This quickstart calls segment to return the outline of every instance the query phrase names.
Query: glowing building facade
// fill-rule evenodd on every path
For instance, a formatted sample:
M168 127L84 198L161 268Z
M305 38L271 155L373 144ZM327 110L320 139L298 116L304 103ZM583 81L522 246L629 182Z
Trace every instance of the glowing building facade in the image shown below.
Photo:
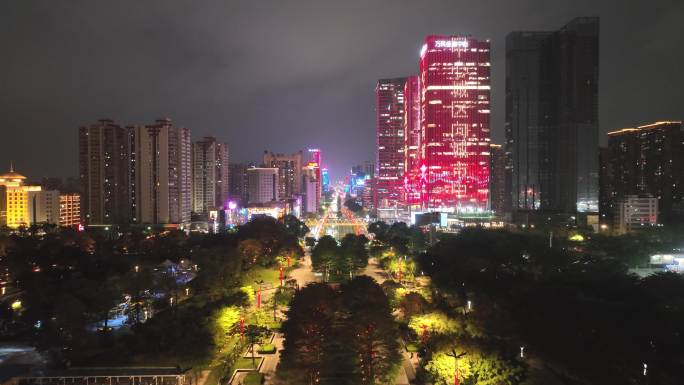
M311 161L302 169L303 197L303 211L307 213L316 213L320 205L321 192L322 186L320 162L320 150L309 150L312 154Z
M63 194L59 196L59 226L64 227L70 227L79 225L80 221L80 194Z
M10 228L28 227L31 223L30 221L29 200L29 192L33 190L40 191L40 187L34 186L25 186L24 184L26 177L17 173L11 168L9 172L0 175L0 226L6 226Z
M420 76L414 75L407 78L404 89L405 104L404 113L404 161L403 184L404 192L405 196L404 200L409 207L420 205L421 188L420 179L420 150L421 122L420 113L421 107Z
M489 147L490 133L490 42L463 36L433 36L427 36L420 54L421 126L420 149L420 165L421 205L424 210L451 212L456 211L486 211L488 203L490 151Z

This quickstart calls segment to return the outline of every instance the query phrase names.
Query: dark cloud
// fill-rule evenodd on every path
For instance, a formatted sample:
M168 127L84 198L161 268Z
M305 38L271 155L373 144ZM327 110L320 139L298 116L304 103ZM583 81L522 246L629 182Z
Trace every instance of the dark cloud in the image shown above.
M29 176L76 175L76 126L109 116L122 123L143 123L167 115L179 124L191 128L195 137L212 134L229 141L235 160L257 160L263 150L290 151L319 146L336 179L353 164L374 157L374 86L377 78L416 74L418 50L425 35L435 33L462 33L493 40L493 140L503 141L504 89L504 36L511 30L552 30L560 27L575 16L601 15L601 98L600 115L602 131L659 119L681 119L684 114L684 26L684 3L680 1L562 1L536 0L466 1L264 1L46 1L21 0L0 3L0 127L2 134L0 165L13 161Z

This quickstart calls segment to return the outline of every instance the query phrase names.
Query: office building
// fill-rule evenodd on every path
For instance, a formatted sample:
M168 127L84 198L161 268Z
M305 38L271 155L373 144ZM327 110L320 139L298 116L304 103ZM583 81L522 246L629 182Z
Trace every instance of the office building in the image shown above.
M404 195L403 184L404 162L404 134L405 104L404 89L407 78L395 78L393 79L380 79L376 86L376 124L377 130L376 134L377 148L376 158L377 172L377 179L376 188L374 192L377 205L378 212L387 210L393 212L402 203Z
M404 160L403 183L404 202L410 207L419 208L421 199L420 160L421 121L420 114L421 109L420 86L420 76L414 75L407 78L404 89L405 105L404 112Z
M247 176L248 186L247 190L248 194L248 204L260 204L278 201L279 200L278 189L278 168L249 168L247 171Z
M487 210L489 181L490 99L490 43L465 36L433 36L427 36L420 52L421 127L420 160L421 207L425 210L448 212L461 212L482 211Z
M490 144L490 181L489 183L490 209L499 216L507 212L506 207L505 178L506 155L503 146L498 144Z
M650 195L657 199L660 217L665 224L675 219L675 208L683 204L684 190L684 135L681 121L662 121L631 128L621 129L608 133L608 146L606 155L608 202L602 204L606 211L615 211L617 203L627 196Z
M288 199L294 196L302 193L302 178L303 156L302 150L292 154L277 154L272 152L264 151L263 158L263 167L278 169L278 194L281 199Z
M72 193L70 194L63 194L59 196L59 219L58 223L60 227L69 227L78 226L80 223L80 195Z
M88 224L110 224L128 223L134 217L133 200L134 182L131 178L131 152L132 138L129 129L121 127L109 119L102 119L96 123L79 128L78 146L79 150L79 173L83 223Z
M531 32L525 31L511 32L506 39L506 129L507 179L510 183L513 211L532 211L537 210L562 213L598 212L598 91L599 69L599 18L575 18L558 31Z
M212 210L220 208L225 206L228 199L229 181L229 161L228 144L219 142L215 137L205 137L204 139L193 143L192 150L193 173L192 194L192 211L199 214L205 214Z
M191 173L191 140L190 129L175 127L170 119L159 119L154 124L130 127L133 136L132 171L135 190L133 206L135 214L133 220L138 223L165 224L177 224L182 225L190 222L192 184Z

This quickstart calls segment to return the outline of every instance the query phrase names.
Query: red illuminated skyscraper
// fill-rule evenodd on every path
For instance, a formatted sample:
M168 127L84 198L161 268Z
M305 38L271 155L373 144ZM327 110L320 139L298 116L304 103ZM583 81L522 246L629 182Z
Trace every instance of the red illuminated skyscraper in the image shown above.
M490 113L490 43L463 36L433 36L426 38L420 54L421 117L420 164L421 203L424 209L450 211L486 210L488 199L489 167Z
M420 112L421 108L420 97L420 76L414 75L407 78L404 89L405 101L404 130L404 154L405 162L404 167L403 184L405 196L404 201L410 206L420 204L420 195L421 191L420 176L420 151L421 121Z
M404 89L407 78L396 78L392 79L379 79L376 88L377 143L377 166L376 183L374 192L376 205L382 218L381 210L393 209L397 208L398 204L404 197L404 182L403 178L404 168L404 110L405 106Z

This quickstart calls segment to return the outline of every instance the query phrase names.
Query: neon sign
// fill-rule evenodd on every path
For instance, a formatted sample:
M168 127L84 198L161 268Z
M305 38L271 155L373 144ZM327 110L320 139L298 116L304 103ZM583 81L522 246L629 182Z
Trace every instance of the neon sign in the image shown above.
M468 41L466 40L439 40L435 41L435 48L468 48Z

